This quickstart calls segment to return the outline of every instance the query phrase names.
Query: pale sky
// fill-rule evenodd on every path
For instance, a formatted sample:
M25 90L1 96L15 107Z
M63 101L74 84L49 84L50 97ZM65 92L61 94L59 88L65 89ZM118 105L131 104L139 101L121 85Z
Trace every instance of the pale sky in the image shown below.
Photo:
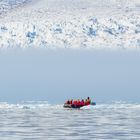
M126 101L140 102L140 57L139 52L135 52L131 51L127 52L125 50L121 52L117 51L109 51L81 50L71 50L67 49L59 50L34 50L22 50L5 50L0 52L0 101L13 102L29 101L30 100L45 100L51 103L62 103L68 98L85 98L89 96L94 99L98 102L106 102L117 101L121 100Z

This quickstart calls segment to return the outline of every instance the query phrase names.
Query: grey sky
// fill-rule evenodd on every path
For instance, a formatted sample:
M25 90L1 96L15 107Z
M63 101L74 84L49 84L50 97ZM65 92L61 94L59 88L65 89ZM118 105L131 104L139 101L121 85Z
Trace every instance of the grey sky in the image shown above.
M65 99L70 98L84 98L88 96L95 99L98 102L107 102L120 100L127 101L140 102L140 56L139 52L115 51L111 51L79 50L71 50L67 49L61 50L46 50L32 49L22 50L5 50L0 52L0 101L14 102L18 102L28 100L46 100L52 103L62 103Z

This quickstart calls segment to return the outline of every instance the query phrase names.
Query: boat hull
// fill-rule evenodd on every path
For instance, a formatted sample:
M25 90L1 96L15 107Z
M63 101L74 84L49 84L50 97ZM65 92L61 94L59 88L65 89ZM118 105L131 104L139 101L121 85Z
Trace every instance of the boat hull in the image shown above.
M79 109L80 108L84 106L82 105L77 105L79 106L75 105L67 104L66 103L62 106L65 108L75 108ZM97 104L94 102L90 103L92 104L88 104L94 106ZM86 106L88 105L83 105Z

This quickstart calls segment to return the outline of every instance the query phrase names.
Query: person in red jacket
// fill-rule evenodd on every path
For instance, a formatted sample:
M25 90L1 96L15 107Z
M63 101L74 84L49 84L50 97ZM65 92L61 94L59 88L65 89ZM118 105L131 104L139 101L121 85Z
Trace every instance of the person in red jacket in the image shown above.
M77 105L77 106L81 106L81 102L78 98Z
M87 100L87 104L90 105L91 104L91 100L88 96Z
M88 105L88 102L86 98L85 103L84 105Z
M81 105L82 106L86 105L85 104L84 100L82 98Z
M85 101L85 105L90 105L91 103L91 99L88 97Z
M74 100L73 105L76 106L77 106L77 100Z
M73 103L73 99L71 99L70 102L71 106Z
M66 104L70 104L70 101L68 100L64 103Z

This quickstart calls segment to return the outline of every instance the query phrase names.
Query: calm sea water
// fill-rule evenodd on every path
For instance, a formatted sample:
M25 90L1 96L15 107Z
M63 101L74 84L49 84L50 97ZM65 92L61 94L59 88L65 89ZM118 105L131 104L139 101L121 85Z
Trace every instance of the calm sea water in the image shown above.
M48 140L46 139L53 140L67 140L65 139L74 140L85 140L92 139L101 140L105 139L122 140L140 140L140 104L115 103L111 104L100 104L96 106L90 106L79 109L64 109L62 105L50 105L45 102L25 102L27 103L15 104L0 103L0 140Z

